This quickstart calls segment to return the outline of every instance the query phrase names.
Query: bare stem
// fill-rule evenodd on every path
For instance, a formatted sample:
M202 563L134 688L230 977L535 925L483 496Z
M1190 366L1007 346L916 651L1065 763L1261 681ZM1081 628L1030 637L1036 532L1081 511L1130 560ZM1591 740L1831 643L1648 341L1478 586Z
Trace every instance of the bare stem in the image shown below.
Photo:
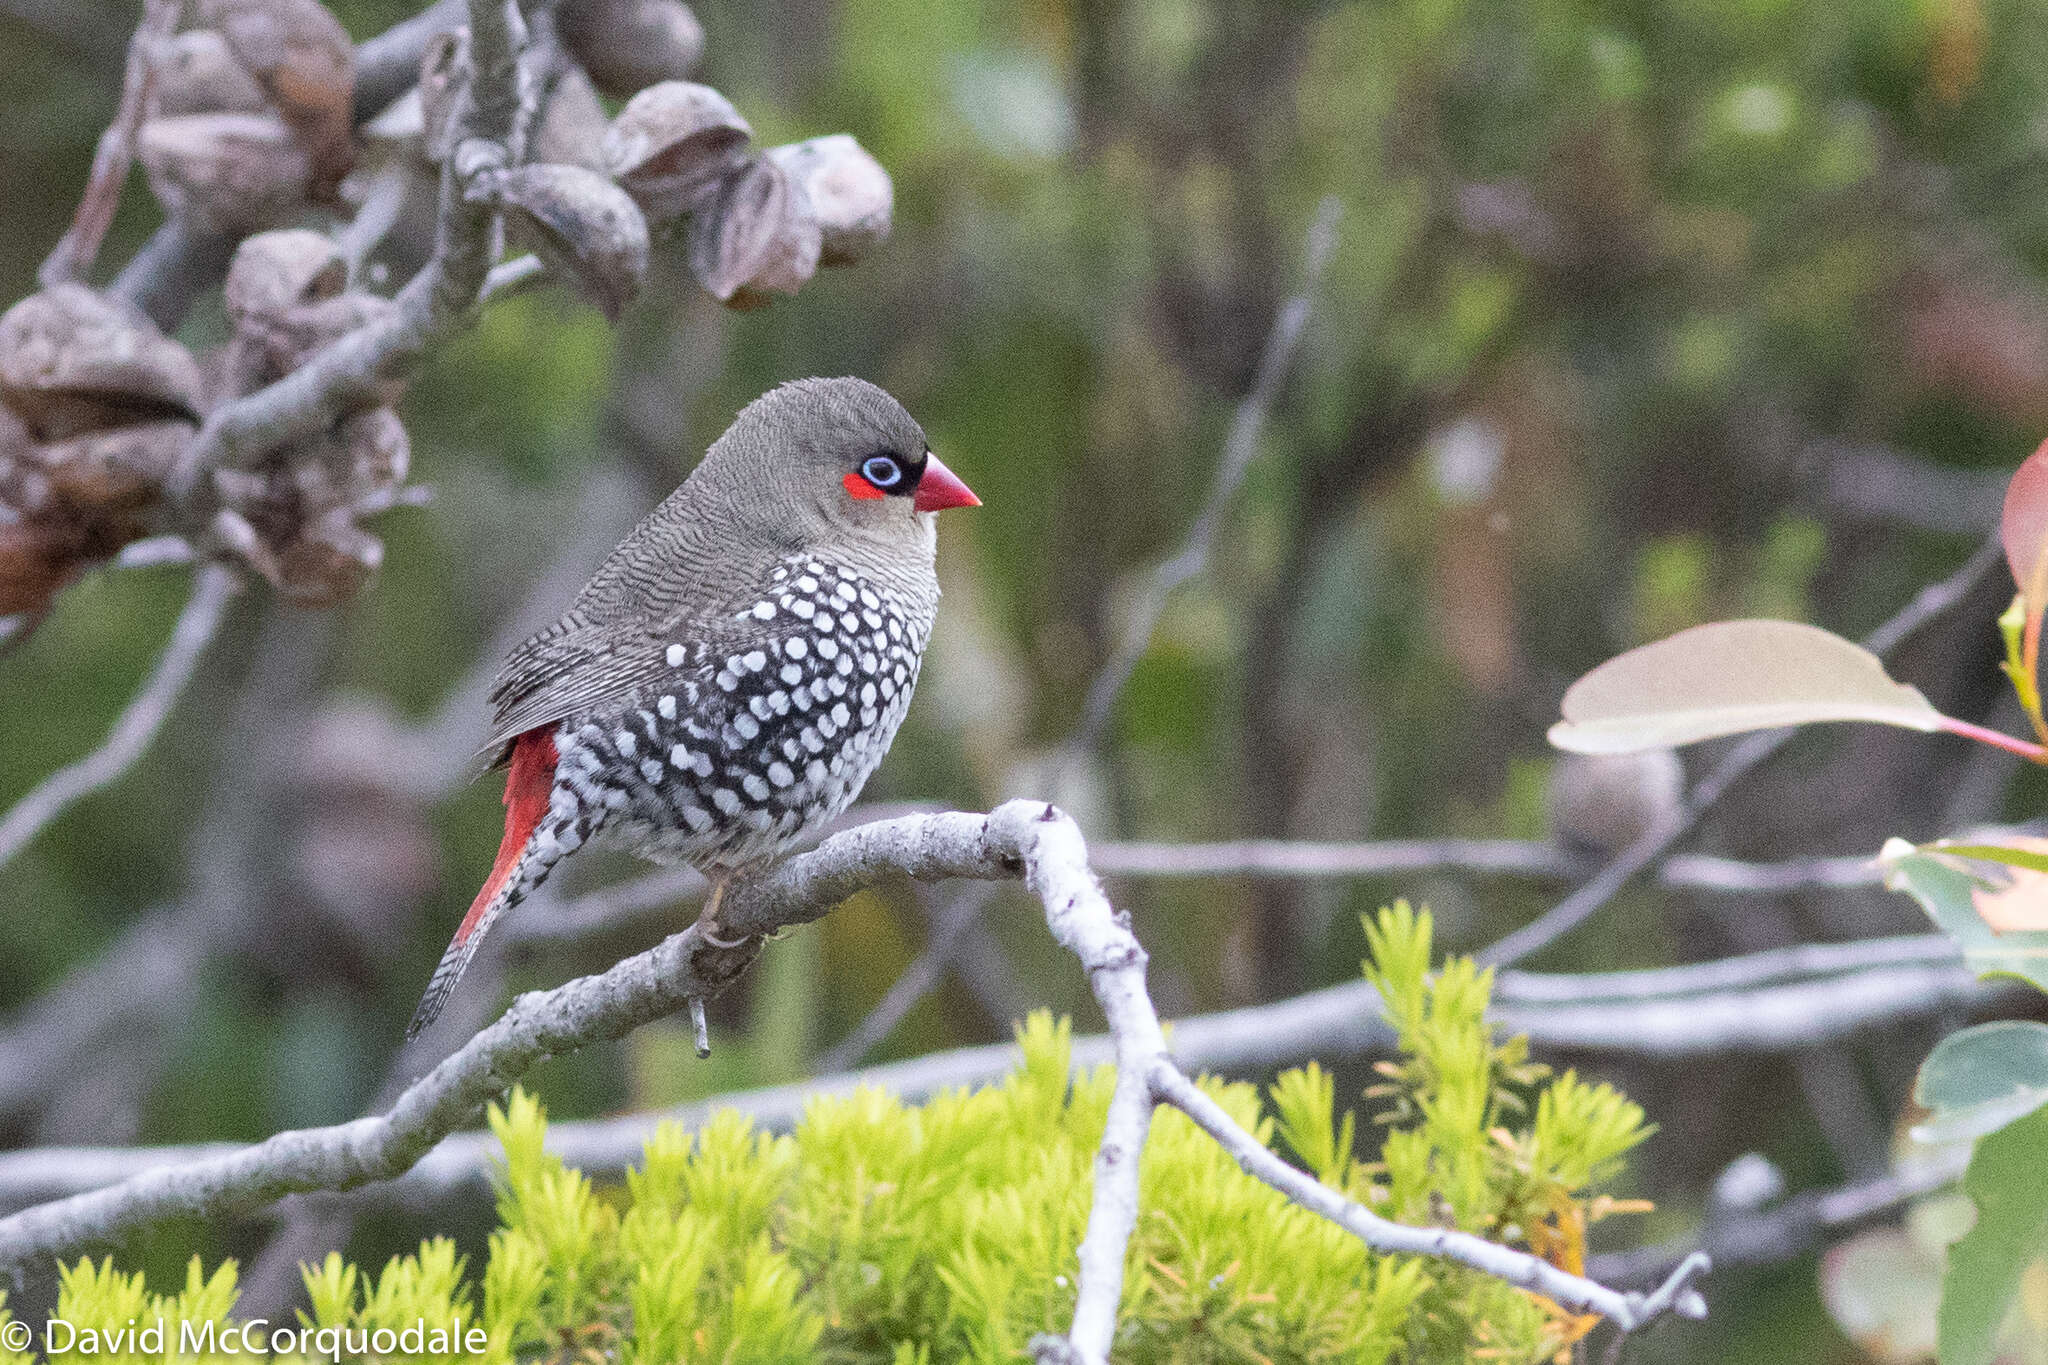
M71 227L38 269L38 282L45 288L80 279L89 271L115 215L134 156L137 133L150 105L160 47L175 27L182 5L180 0L145 0L142 17L129 43L121 98L116 114L98 142L91 170Z
M1953 717L1942 716L1941 727L1943 731L2016 754L2038 764L2048 764L2048 746L2020 739L2002 732Z
M207 565L198 570L190 597L154 670L116 721L100 749L51 774L18 801L0 822L0 864L7 862L71 804L117 781L145 752L192 677L199 660L214 637L238 583L235 572L221 565Z

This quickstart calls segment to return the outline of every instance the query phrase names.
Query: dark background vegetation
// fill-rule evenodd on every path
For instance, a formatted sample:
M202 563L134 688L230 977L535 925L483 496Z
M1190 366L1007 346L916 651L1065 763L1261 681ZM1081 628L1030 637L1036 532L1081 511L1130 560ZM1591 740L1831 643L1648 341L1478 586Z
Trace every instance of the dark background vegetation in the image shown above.
M767 142L851 130L895 178L896 232L888 247L758 314L722 313L671 260L618 331L556 289L512 299L434 357L403 406L432 506L389 513L383 577L343 610L299 614L252 590L157 745L125 782L77 807L8 867L0 897L0 1004L23 1004L99 954L149 908L234 886L255 929L55 1103L5 1117L8 1144L250 1138L361 1113L381 1084L413 1000L496 846L495 783L420 802L392 792L425 724L552 567L576 582L626 522L674 485L744 400L795 375L858 373L897 393L987 505L943 525L944 606L917 706L868 796L980 809L1011 794L1058 795L1096 838L1543 836L1555 704L1568 681L1610 654L1692 623L1737 615L1800 616L1857 635L1959 561L1993 524L2002 477L2040 438L2048 408L2048 15L2000 0L1291 3L1149 0L1014 5L798 0L704 6L706 66ZM1609 1070L1661 1126L1629 1180L1661 1212L1600 1229L1622 1243L1679 1231L1730 1158L1763 1151L1800 1187L1838 1183L1881 1164L1932 1027L1887 1031L1816 1057ZM550 1065L528 1080L564 1118L799 1077L878 1000L924 939L930 905L869 895L770 949L746 989L718 1003L712 1062L667 1026ZM1112 887L1154 955L1153 992L1168 1014L1265 1000L1355 976L1361 911L1397 894L1432 903L1447 949L1473 949L1542 910L1558 888L1508 881L1412 878L1375 883L1135 882ZM1862 731L1813 733L1719 810L1697 845L1749 857L1853 852L2036 810L2041 789L1951 740ZM0 0L0 300L20 297L64 225L117 89L128 7ZM1098 764L1061 777L1051 760L1146 568L1180 543L1324 194L1343 201L1342 233L1299 358L1209 576L1181 591L1126 692ZM186 570L94 574L0 668L0 800L95 744L160 649ZM1699 900L1637 889L1538 960L1561 971L1658 963L1923 927L1910 903L1881 894ZM1018 900L988 913L992 945L907 1017L880 1056L1005 1037L1011 1001L1094 1015L1082 982ZM1640 1359L1857 1359L1820 1309L1814 1261L1714 1281L1712 1323L1665 1327ZM1993 587L1913 643L1894 669L1955 714L1983 718L1996 699ZM551 984L647 940L524 954L512 984ZM148 194L130 194L103 259L117 265L156 223ZM421 1230L390 1220L357 1228L352 1249L368 1264ZM411 11L366 0L333 6L360 39ZM263 1228L236 1224L202 1238L211 1254L253 1254ZM173 1227L138 1250L175 1264L196 1233ZM630 871L595 857L566 875L585 888ZM217 311L187 324L194 341L222 334ZM482 737L481 709L444 717Z

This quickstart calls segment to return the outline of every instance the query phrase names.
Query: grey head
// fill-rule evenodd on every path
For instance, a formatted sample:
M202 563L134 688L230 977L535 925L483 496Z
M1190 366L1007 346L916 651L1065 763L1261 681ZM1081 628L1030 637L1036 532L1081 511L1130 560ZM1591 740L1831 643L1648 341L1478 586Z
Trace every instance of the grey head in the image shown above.
M878 549L929 550L930 522L916 513L916 496L930 451L924 430L899 403L881 388L858 378L796 380L779 386L745 407L688 480L734 519L735 530L760 543L773 543L790 550L868 542Z

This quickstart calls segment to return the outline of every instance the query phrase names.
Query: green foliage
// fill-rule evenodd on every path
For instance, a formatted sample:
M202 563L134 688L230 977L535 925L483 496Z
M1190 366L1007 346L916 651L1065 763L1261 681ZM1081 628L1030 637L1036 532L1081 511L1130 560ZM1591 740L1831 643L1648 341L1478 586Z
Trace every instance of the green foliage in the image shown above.
M1033 1334L1064 1329L1073 1311L1076 1250L1087 1220L1092 1162L1114 1080L1109 1068L1073 1073L1070 1026L1040 1011L1019 1028L1020 1065L1000 1084L911 1106L872 1088L814 1100L792 1134L768 1135L728 1110L693 1134L664 1123L621 1184L601 1187L548 1151L542 1106L519 1090L489 1118L502 1147L495 1230L476 1278L446 1239L433 1239L373 1275L334 1256L304 1272L310 1306L299 1325L312 1333L462 1322L488 1334L483 1359L894 1365L1021 1360ZM1262 1142L1279 1141L1323 1181L1392 1218L1465 1227L1578 1268L1586 1222L1617 1205L1586 1196L1647 1133L1640 1110L1611 1090L1530 1063L1522 1040L1497 1041L1485 1017L1492 975L1460 959L1431 974L1431 919L1401 903L1368 922L1369 974L1399 1035L1401 1060L1382 1067L1385 1139L1372 1161L1359 1159L1356 1115L1339 1109L1335 1077L1314 1064L1282 1074L1268 1089L1210 1079L1203 1088ZM1591 1325L1546 1300L1454 1265L1386 1257L1250 1178L1178 1111L1161 1110L1144 1154L1140 1215L1128 1261L1119 1362L1266 1361L1280 1363L1548 1359ZM62 1309L82 1324L177 1316L227 1325L235 1296L232 1264L203 1280L197 1258L174 1305L150 1295L142 1278L85 1260L65 1273Z
M1650 1134L1642 1109L1604 1084L1587 1084L1570 1072L1549 1080L1548 1067L1529 1061L1523 1037L1497 1041L1484 1019L1494 976L1466 959L1451 959L1438 976L1429 976L1433 924L1428 913L1398 902L1365 924L1371 959L1364 965L1397 1032L1402 1060L1378 1064L1385 1081L1367 1093L1389 1104L1378 1120L1390 1126L1377 1169L1384 1183L1361 1196L1381 1201L1380 1212L1403 1222L1448 1224L1498 1240L1522 1242L1575 1272L1582 1267L1587 1223L1622 1207L1607 1200L1582 1201L1587 1188L1612 1176L1623 1154ZM1564 1319L1542 1302L1467 1272L1443 1272L1418 1317L1430 1327L1433 1348L1423 1359L1454 1358L1460 1348L1514 1351L1508 1343L1551 1335L1562 1346L1587 1324Z
M1917 1141L1932 1143L1981 1136L2048 1104L2048 1026L2034 1021L2002 1020L1960 1029L1941 1040L1921 1065L1915 1082L1914 1101L1931 1116L1912 1130Z
M1963 1186L1977 1206L1977 1222L1951 1249L1943 1284L1939 1321L1939 1352L1943 1365L1989 1365L2000 1328L2019 1289L2022 1275L2048 1245L2048 1183L2040 1180L2043 1158L2048 1155L2048 1110L2038 1109L1977 1141Z
M1982 977L2012 977L2026 981L2039 989L2048 990L2048 959L2041 950L2048 947L2048 932L2033 930L1996 931L1980 912L1990 886L1954 858L1895 839L1888 842L1879 857L1889 888L1908 894L1922 906L1936 927L1956 941L1968 967Z

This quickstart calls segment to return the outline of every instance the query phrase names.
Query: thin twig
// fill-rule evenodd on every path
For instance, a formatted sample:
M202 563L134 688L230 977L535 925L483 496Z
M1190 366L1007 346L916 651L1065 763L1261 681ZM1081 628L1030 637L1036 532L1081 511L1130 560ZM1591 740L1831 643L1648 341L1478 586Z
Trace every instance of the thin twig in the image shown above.
M929 941L892 984L883 997L853 1030L818 1058L815 1069L826 1074L852 1069L882 1043L921 1000L938 984L982 912L994 897L995 887L986 885L969 888L949 903L933 921Z
M148 568L191 563L197 556L188 539L174 534L163 534L143 538L130 543L117 553L110 566L116 569Z
M481 292L481 299L487 302L518 293L540 282L545 276L545 265L536 255L524 254L494 265L486 276Z
M1276 316L1259 361L1251 389L1239 403L1207 496L1182 548L1155 570L1132 607L1116 647L1092 682L1069 745L1083 754L1096 748L1121 692L1147 649L1169 597L1175 589L1205 571L1225 515L1257 451L1258 442L1291 365L1293 356L1311 315L1316 290L1336 244L1342 203L1334 194L1321 200L1309 233L1301 283Z
M353 217L334 234L336 246L345 265L346 277L352 286L361 287L364 268L368 259L397 223L404 209L413 181L413 172L402 163L394 162L381 169L371 178Z
M1557 845L1537 841L1420 839L1343 842L1252 840L1213 843L1109 842L1093 845L1098 871L1107 876L1170 878L1237 876L1303 878L1354 877L1457 873L1568 880L1588 872L1585 858ZM1858 889L1883 885L1875 858L1851 856L1801 858L1761 863L1704 855L1682 855L1668 859L1659 870L1659 884L1675 889L1742 894Z
M1655 1291L1647 1295L1623 1294L1588 1279L1568 1274L1540 1258L1451 1228L1407 1226L1387 1220L1288 1164L1236 1123L1226 1111L1175 1066L1167 1063L1155 1066L1150 1083L1159 1100L1182 1111L1232 1155L1246 1172L1274 1187L1294 1202L1334 1222L1380 1252L1447 1258L1582 1312L1600 1313L1625 1331L1635 1331L1668 1311L1689 1318L1704 1318L1706 1302L1692 1285L1710 1268L1707 1256L1699 1252L1687 1257Z
M85 189L70 227L38 270L38 282L45 288L81 279L89 271L115 215L134 157L137 133L151 102L160 47L175 27L182 5L181 0L145 0L142 16L128 46L122 93L117 112L99 139Z
M1541 916L1474 955L1482 965L1506 965L1541 950L1591 917L1635 877L1663 858L1740 779L1774 755L1798 732L1784 728L1745 736L1690 792L1681 810L1672 818L1646 831L1583 885ZM1912 601L1865 637L1864 646L1882 657L1926 623L1960 603L2003 558L2001 538L1994 534L1952 575L1921 590Z
M1970 1143L1960 1143L1928 1152L1881 1175L1830 1190L1800 1194L1763 1209L1715 1209L1700 1230L1671 1241L1593 1257L1588 1273L1605 1282L1625 1284L1650 1282L1666 1274L1686 1256L1703 1249L1722 1267L1766 1265L1798 1259L1840 1232L1893 1213L1904 1206L1954 1184L1961 1177L1971 1154Z
M220 625L227 603L238 587L235 572L221 565L206 565L197 572L190 597L155 668L115 722L105 743L91 754L47 776L0 819L0 865L8 861L72 803L116 781L141 757L189 682L200 659Z

